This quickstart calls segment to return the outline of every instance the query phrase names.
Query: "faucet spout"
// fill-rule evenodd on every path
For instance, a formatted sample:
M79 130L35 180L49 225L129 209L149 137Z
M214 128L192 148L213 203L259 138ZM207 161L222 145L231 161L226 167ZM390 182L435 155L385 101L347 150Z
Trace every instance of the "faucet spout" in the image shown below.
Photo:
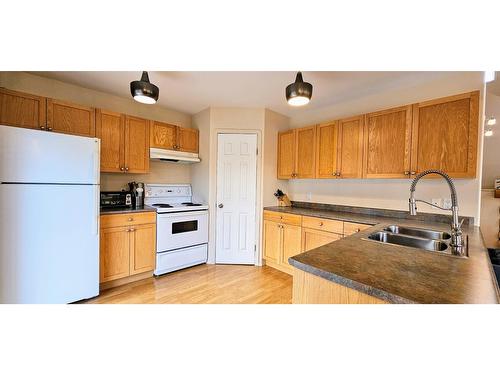
M412 182L410 189L409 210L410 215L415 216L417 213L415 194L416 186L420 179L425 176L431 174L437 174L444 178L448 185L449 186L452 205L451 239L452 252L456 255L467 256L467 247L464 241L461 228L461 223L459 222L458 201L456 189L452 180L445 172L438 170L427 170L417 175ZM435 207L442 208L421 200L417 200Z

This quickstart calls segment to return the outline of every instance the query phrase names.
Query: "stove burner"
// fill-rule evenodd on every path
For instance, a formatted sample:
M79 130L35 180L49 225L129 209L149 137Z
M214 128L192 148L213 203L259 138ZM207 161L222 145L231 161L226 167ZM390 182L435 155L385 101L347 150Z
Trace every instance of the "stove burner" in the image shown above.
M151 206L162 208L170 208L174 207L169 204L160 203L158 204L154 204Z
M182 204L182 205L187 206L201 206L201 204L189 202L185 202L183 203Z

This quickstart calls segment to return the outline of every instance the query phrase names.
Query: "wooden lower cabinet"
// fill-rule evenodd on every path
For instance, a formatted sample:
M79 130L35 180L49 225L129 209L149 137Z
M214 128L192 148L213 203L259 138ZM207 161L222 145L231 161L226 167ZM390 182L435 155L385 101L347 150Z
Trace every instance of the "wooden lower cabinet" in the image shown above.
M339 234L335 233L328 232L320 230L308 228L302 228L302 251L308 251L313 249L327 244L342 238L343 236Z
M155 266L155 258L156 224L145 224L136 226L130 234L130 275L134 275L140 273L153 270Z
M100 283L104 283L120 279L154 270L155 265L156 243L156 213L151 213L104 215L101 220L100 243ZM124 225L125 222L130 224Z
M301 226L286 224L269 220L264 220L263 242L264 244L264 258L269 265L280 270L291 274L293 269L288 263L288 258L298 254L301 252L302 242L302 237Z
M100 282L105 282L129 276L130 259L129 252L129 233L127 227L116 227L114 228L105 228L101 229L100 238Z
M299 226L284 224L282 224L282 255L281 262L283 266L293 270L292 266L290 266L288 262L288 258L292 257L300 253L302 248L302 228Z
M344 286L304 271L298 269L294 269L293 276L293 288L292 303L297 304L387 304L387 302L350 288Z

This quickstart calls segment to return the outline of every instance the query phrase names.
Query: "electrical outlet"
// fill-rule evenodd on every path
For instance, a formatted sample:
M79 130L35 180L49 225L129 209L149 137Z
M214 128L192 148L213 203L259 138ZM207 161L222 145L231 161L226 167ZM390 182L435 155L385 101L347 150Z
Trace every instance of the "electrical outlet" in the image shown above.
M307 200L310 201L312 200L312 194L313 193L309 192L307 194Z
M444 198L443 203L443 208L446 209L451 209L452 207L452 202L451 198Z
M442 199L440 198L432 198L431 203L440 207L442 207Z

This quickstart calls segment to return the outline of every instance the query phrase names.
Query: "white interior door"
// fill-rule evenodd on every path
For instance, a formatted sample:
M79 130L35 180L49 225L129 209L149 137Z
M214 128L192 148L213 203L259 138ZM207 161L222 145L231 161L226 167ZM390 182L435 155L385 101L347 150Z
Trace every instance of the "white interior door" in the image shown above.
M216 223L217 227L216 238L216 263L235 264L254 264L255 260L256 230L256 193L257 171L257 134L218 134L217 180L217 208Z

